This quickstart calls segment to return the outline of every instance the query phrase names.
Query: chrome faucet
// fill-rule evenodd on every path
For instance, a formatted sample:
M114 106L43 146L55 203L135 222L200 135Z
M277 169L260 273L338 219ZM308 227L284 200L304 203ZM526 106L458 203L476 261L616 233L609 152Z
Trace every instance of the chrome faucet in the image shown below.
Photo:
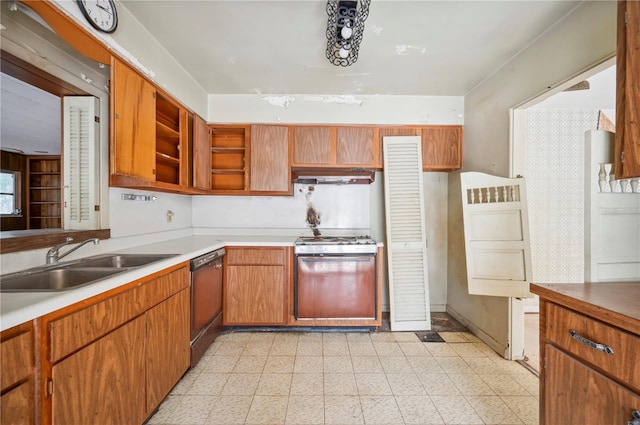
M46 257L46 264L55 264L61 259L88 243L91 242L95 245L99 244L99 238L92 238L84 241L77 246L71 249L65 253L61 255L59 253L59 249L74 242L72 237L67 237L65 242L54 246L47 252Z

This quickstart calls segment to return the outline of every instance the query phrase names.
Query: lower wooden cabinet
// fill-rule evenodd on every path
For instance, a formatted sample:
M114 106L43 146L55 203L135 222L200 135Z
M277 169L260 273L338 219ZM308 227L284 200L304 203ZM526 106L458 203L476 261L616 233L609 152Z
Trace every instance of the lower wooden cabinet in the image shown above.
M146 386L147 390L146 399L147 412L145 416L150 415L179 380L190 364L190 321L189 310L190 300L189 289L185 289L150 310L146 313L147 337L146 365L147 379Z
M115 425L128 423L139 424L145 420L145 331L146 321L145 316L141 316L110 333L53 366L51 386L52 424L92 424Z
M0 376L1 386L0 409L0 424L26 425L35 423L35 410L34 375L35 367L33 322L29 322L3 331L0 337L0 357L1 367Z
M545 358L547 365L545 372L545 402L544 424L625 424L632 419L631 411L640 410L640 396L634 393L579 361L550 345L546 345Z
M228 247L225 259L226 263L225 269L223 319L223 325L285 325L287 318L288 290L289 248L268 248L254 247L250 248Z
M580 284L531 284L531 292L540 296L540 425L585 425L624 424L631 423L634 411L640 411L640 312L634 302L640 293L640 282L599 282Z
M44 425L127 424L141 424L156 408L189 367L190 357L189 343L190 319L189 275L188 268L184 263L116 289L117 293L106 293L40 318L44 344L41 350L42 410L40 423Z

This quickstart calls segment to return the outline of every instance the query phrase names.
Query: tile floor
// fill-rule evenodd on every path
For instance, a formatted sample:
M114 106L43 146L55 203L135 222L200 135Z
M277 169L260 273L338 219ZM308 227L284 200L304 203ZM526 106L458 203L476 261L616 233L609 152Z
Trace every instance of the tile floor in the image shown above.
M184 376L149 421L148 425L261 424L509 424L538 424L538 378L518 363L504 360L473 335L466 332L440 332L446 343L423 343L411 332L348 333L237 332L220 335L198 365Z

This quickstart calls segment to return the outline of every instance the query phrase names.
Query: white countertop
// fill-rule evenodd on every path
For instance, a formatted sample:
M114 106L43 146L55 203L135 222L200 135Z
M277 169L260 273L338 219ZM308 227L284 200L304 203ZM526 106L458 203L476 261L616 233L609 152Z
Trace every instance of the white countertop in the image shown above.
M56 292L4 292L0 294L0 331L4 330L99 294L105 292L156 272L225 246L293 246L296 236L290 236L280 237L274 236L191 236L114 251L109 253L132 254L177 254L176 256L155 262L145 266L133 269L82 287Z

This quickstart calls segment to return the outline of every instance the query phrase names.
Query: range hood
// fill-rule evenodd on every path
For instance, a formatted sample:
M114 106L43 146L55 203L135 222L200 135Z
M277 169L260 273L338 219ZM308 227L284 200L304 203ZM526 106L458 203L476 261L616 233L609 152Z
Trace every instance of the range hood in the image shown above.
M358 168L347 168L343 169L339 168L292 168L292 183L315 184L369 184L373 182L375 178L375 171L373 170Z

